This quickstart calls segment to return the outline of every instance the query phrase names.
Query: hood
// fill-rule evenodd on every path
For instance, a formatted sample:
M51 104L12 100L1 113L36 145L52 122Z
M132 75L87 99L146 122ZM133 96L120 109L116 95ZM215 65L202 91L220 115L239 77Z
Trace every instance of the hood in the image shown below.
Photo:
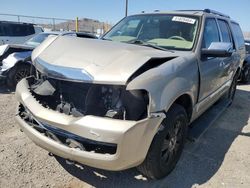
M34 47L22 44L4 44L6 45L1 45L0 48L0 56L1 56L7 51L9 51L7 50L11 48L14 49L20 49L29 50L33 50L34 48Z
M6 57L8 58L3 59L1 65L0 64L2 71L5 71L10 69L15 66L18 62L22 61L22 62L29 59L31 55L32 51L24 51L20 52L16 52L12 53L11 54Z
M13 44L4 44L6 45L1 45L0 48L0 66L2 66L2 61L6 58L11 54L15 53L16 52L24 52L29 51L31 52L34 48L30 46L25 45Z
M41 72L48 75L48 76L60 79L80 81L100 83L125 84L130 77L141 67L146 63L153 58L161 59L168 58L173 58L177 56L176 52L164 51L141 46L110 41L77 38L62 36L46 41L32 52L32 59L37 69Z

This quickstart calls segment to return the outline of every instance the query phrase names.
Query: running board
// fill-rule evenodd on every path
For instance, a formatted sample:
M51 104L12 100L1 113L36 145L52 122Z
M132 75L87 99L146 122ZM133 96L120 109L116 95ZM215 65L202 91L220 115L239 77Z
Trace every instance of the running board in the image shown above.
M216 103L211 107L201 116L191 124L188 133L188 137L187 139L192 142L194 142L198 141L201 137L208 129L208 128L212 126L212 125L220 116L227 108L231 104L231 100L224 99L220 99L222 100Z

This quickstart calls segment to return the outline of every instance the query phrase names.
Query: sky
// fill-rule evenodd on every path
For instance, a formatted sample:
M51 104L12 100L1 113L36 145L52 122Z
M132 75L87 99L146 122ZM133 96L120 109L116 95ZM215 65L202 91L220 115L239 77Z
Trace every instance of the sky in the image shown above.
M117 22L125 16L125 0L55 0L0 0L0 13L28 15L33 16L51 17L73 19L77 17L82 18L90 18L115 24ZM239 22L241 26L243 31L247 31L250 32L250 0L129 0L129 6L128 13L129 15L139 13L143 11L148 12L152 12L156 10L164 11L169 10L194 9L203 9L208 8L216 10L232 16L230 17ZM4 19L1 15L0 19Z

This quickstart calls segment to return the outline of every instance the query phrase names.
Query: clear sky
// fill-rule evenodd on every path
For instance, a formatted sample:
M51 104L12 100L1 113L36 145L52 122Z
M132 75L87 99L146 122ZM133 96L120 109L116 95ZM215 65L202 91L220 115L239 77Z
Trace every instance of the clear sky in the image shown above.
M86 17L89 18L97 19L101 21L106 21L110 22L114 24L122 18L124 17L125 11L125 0L38 0L0 0L0 13L21 14L25 15L38 16L53 17L73 19L78 16L80 18ZM250 31L250 0L129 0L129 14L139 13L142 11L151 12L155 10L161 10L194 9L201 9L208 8L217 10L229 15L235 20L240 23L243 31Z

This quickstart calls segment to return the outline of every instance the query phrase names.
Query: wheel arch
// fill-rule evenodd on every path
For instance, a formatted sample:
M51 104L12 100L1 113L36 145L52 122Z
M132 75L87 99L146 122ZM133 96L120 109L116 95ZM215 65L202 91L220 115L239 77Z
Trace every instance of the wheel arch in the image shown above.
M193 102L192 98L189 94L185 93L181 95L175 99L173 103L172 103L168 109L168 110L171 109L174 104L177 104L183 107L185 110L187 114L189 122L190 122L191 118L192 118L193 110Z
M7 85L11 88L15 88L15 84L16 85L14 80L12 79L14 79L14 75L20 66L29 66L30 69L32 65L33 64L26 62L22 61L24 60L20 60L16 62L14 66L9 69L6 75L7 76L6 81Z
M238 76L239 79L241 76L241 74L242 68L238 67L235 73L235 76Z
M17 66L22 65L22 64L31 66L33 64L31 62L23 60L18 60L20 61L16 62L17 63L13 66Z

